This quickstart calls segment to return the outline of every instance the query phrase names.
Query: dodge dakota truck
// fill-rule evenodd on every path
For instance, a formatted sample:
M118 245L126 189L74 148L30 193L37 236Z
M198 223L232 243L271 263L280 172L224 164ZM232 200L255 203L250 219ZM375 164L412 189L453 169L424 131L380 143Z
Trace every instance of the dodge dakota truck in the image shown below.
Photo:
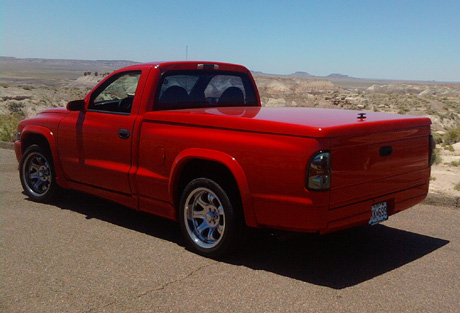
M20 121L15 149L19 165L20 179L25 192L34 201L47 202L64 189L72 189L95 195L135 209L178 221L189 247L196 252L209 257L217 257L232 250L241 239L242 230L248 227L277 229L302 232L326 233L360 225L381 223L390 216L422 201L427 196L434 146L428 118L371 112L306 108L262 108L253 77L247 68L233 64L197 62L161 62L130 66L113 72L92 89L84 99L69 102L66 108L44 110L34 118Z

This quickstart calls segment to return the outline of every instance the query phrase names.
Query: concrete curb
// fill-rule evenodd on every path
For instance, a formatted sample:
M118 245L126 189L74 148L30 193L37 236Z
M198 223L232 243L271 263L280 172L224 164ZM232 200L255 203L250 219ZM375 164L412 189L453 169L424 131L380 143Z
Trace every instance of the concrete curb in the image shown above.
M431 205L436 205L446 207L456 208L460 208L460 196L453 196L441 194L431 193L429 193L425 200L421 203Z
M14 150L14 143L10 142L6 142L0 141L0 148L5 149Z

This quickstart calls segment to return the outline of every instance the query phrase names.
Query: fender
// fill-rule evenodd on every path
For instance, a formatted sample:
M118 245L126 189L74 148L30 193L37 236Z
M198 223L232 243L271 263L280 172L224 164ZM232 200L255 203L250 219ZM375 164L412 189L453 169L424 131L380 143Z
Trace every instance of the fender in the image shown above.
M199 159L211 161L219 163L225 166L232 174L237 184L240 194L242 202L245 219L248 226L253 227L257 227L257 223L255 213L253 207L246 176L243 170L235 158L225 153L219 151L197 148L191 148L185 150L178 154L172 165L170 177L169 192L170 198L174 199L176 187L178 185L178 181L182 169L189 159Z
M56 180L59 186L65 188L69 188L66 180L64 177L62 168L57 150L55 138L55 134L51 130L47 128L42 126L30 125L26 125L23 129L21 135L21 141L25 141L28 136L34 134L41 135L45 138L49 145L52 157L56 175ZM21 150L22 155L24 148L22 145Z

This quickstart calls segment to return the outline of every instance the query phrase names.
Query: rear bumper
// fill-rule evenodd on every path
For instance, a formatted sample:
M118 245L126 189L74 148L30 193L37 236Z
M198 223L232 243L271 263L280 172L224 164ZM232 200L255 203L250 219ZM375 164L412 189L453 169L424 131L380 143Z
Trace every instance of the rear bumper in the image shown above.
M332 232L356 226L368 224L371 217L371 209L372 205L382 202L387 202L388 217L389 216L409 208L419 203L425 199L428 193L429 184L424 184L401 191L382 196L337 208L328 212L328 222L326 228L320 230L320 233L325 233Z
M425 169L376 181L356 186L354 194L348 194L348 199L341 199L342 201L327 205L329 199L333 198L331 194L335 191L321 193L323 201L313 201L307 197L279 198L253 197L253 202L256 209L258 226L293 231L306 232L327 233L357 226L368 224L372 214L372 205L385 201L387 205L387 212L388 216L409 208L424 200L428 193L429 186L430 168ZM345 187L348 192L352 188Z
M426 167L425 169L420 170L370 182L363 184L341 188L332 191L331 200L331 206L327 213L327 227L320 232L329 232L367 223L371 216L371 209L372 205L385 201L387 203L388 217L396 213L411 207L422 201L427 196L429 188L429 180L431 169Z

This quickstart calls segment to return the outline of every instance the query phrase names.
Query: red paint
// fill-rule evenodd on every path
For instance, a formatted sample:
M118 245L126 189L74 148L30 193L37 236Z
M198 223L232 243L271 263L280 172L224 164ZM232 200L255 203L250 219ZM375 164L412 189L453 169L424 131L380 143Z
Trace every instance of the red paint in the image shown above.
M21 139L14 144L19 161L26 145L39 134L50 147L60 185L94 194L131 207L176 220L181 172L194 160L211 161L222 165L231 173L240 193L246 223L253 227L267 227L310 232L328 232L367 223L371 215L371 205L386 200L389 216L420 202L427 194L430 174L428 139L431 121L427 118L370 112L366 112L366 118L358 118L358 111L328 110L305 108L262 108L256 88L255 95L259 107L214 107L159 111L154 110L162 73L184 70L196 70L198 65L210 62L169 62L136 65L116 71L96 86L84 99L86 105L83 111L56 109L44 111L35 118L20 122ZM141 71L130 115L88 111L92 97L111 77L131 71ZM331 189L323 191L311 191L306 188L306 171L311 158L320 151L330 151L332 164ZM255 84L250 72L242 66L211 62L218 65L219 71L236 72L248 76L248 81ZM382 156L381 147L391 147L391 156ZM119 138L119 129L129 130L129 138Z

